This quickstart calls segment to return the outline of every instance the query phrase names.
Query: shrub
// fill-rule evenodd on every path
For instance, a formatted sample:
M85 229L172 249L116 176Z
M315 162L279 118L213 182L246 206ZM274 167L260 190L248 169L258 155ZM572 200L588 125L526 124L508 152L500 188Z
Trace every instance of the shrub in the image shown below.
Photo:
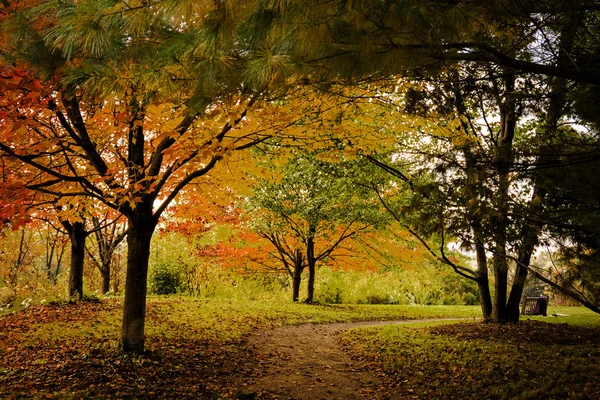
M316 295L318 301L329 304L341 304L343 301L342 294L342 290L340 287L332 286L324 286L322 293Z
M149 288L151 293L161 295L175 294L181 289L182 281L181 270L177 264L159 263L151 271L149 282Z

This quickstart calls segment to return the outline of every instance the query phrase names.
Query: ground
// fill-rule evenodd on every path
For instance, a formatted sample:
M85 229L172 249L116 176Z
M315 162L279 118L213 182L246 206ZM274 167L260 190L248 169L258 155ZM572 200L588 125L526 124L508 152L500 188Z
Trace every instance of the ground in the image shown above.
M499 326L474 322L472 309L454 307L438 308L391 306L309 306L293 305L275 306L267 302L241 303L200 300L161 298L149 301L146 352L141 355L123 354L118 348L121 299L40 306L0 317L0 399L261 399L438 399L465 398L516 399L595 399L600 397L600 332L598 315L583 315L595 328L527 321L517 325ZM385 317L401 319L397 321L339 323L345 320ZM460 321L431 322L432 314L469 319Z
M241 376L236 383L243 388L240 394L242 398L270 398L315 400L320 399L374 399L380 393L382 382L378 375L366 369L364 363L353 359L342 348L338 335L341 331L353 328L378 326L393 324L408 324L416 321L396 321L364 322L291 326L268 330L262 330L249 335L248 345L253 351L255 366L248 375Z

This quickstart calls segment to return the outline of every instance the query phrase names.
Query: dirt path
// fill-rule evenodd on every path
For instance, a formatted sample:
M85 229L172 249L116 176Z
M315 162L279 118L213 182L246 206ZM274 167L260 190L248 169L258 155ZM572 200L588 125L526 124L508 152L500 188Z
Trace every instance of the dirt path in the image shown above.
M291 326L257 332L248 337L248 344L253 349L255 364L250 376L243 376L239 385L243 388L239 399L267 398L308 400L331 399L373 399L381 382L378 377L364 369L362 365L352 359L343 351L336 336L340 331L358 327L364 327L432 321L435 320L404 320L402 321L383 321Z

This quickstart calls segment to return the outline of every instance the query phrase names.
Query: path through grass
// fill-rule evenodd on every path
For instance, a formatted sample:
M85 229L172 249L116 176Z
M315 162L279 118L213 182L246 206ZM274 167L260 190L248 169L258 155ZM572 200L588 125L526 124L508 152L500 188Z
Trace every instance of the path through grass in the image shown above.
M148 301L147 340L147 353L141 356L124 355L118 349L122 300L118 298L72 304L65 303L34 307L0 318L0 398L55 398L59 399L92 398L219 398L236 397L237 389L231 385L231 380L252 368L252 352L245 341L249 332L278 326L308 323L342 322L366 320L436 318L465 318L477 321L480 315L479 307L459 306L337 305L313 305L250 301L231 301L170 297L151 297ZM594 318L578 311L558 311L581 321L592 323ZM371 343L378 343L379 332L365 331ZM354 344L363 333L353 333L355 337L346 337L346 345ZM356 356L369 349L356 346Z

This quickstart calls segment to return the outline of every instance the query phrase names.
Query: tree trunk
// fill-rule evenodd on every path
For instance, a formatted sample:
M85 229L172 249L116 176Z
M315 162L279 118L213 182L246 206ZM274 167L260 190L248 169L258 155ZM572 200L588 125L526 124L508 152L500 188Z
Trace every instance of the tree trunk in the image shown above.
M304 268L303 261L303 256L300 250L296 250L295 258L294 262L293 281L293 302L298 302L301 283L301 276Z
M122 351L141 354L144 350L144 339L147 285L148 267L151 239L156 225L153 218L150 205L144 207L145 212L139 209L143 207L141 203L129 218L129 232L127 237L128 251L122 326L121 337Z
M507 306L508 318L509 322L518 322L520 315L519 307L525 284L528 273L527 267L529 264L533 253L538 243L539 233L542 227L539 222L528 221L524 227L521 236L522 243L518 251L517 258L517 264L515 276ZM541 207L534 205L530 208L533 208L532 212L537 213ZM534 190L534 199L536 195Z
M110 264L108 265L102 265L101 268L101 294L105 294L110 291Z
M494 279L494 298L492 316L492 321L499 323L507 322L508 263L506 246L507 242L507 229L511 222L508 216L509 208L510 171L513 160L513 143L516 125L516 101L514 93L515 87L515 76L509 72L504 76L504 91L506 99L501 106L501 114L500 129L495 159L495 164L498 175L497 208L497 218L493 235L495 243L493 261Z
M527 269L520 264L521 260L519 260L519 264L516 269L515 276L508 301L507 308L507 318L508 322L518 322L520 317L520 311L519 307L525 284L528 273ZM530 262L527 260L527 264ZM528 258L530 258L530 254Z
M294 272L293 281L293 302L298 302L301 283L301 270L296 269Z
M490 292L488 272L487 259L480 229L474 229L475 233L476 256L477 264L477 281L480 298L480 303L482 311L483 322L489 322L491 318L493 308L492 307L492 301Z
M308 293L306 301L308 303L313 303L314 299L314 288L316 269L316 263L314 251L314 236L311 234L308 239L307 244L307 260L309 272L308 281Z
M475 161L475 158L470 147L465 147L463 150L465 158L465 163L468 185L465 192L466 196L466 208L471 228L473 232L476 254L477 269L476 280L478 287L483 320L485 322L490 322L492 311L492 301L490 291L487 257L485 247L485 236L483 232L481 217L479 196L480 168ZM461 113L466 114L463 104L461 100L459 106ZM457 88L455 91L457 99L462 99L460 92ZM468 131L469 127L465 123L464 130Z
M506 242L502 241L501 243L497 244L495 249L496 253L493 258L494 278L494 295L491 321L498 323L507 322L507 307L508 273L508 267L506 253Z
M63 223L69 235L71 246L71 258L69 278L69 296L81 299L83 298L83 277L85 253L85 242L87 234L84 222L76 222L72 223Z

